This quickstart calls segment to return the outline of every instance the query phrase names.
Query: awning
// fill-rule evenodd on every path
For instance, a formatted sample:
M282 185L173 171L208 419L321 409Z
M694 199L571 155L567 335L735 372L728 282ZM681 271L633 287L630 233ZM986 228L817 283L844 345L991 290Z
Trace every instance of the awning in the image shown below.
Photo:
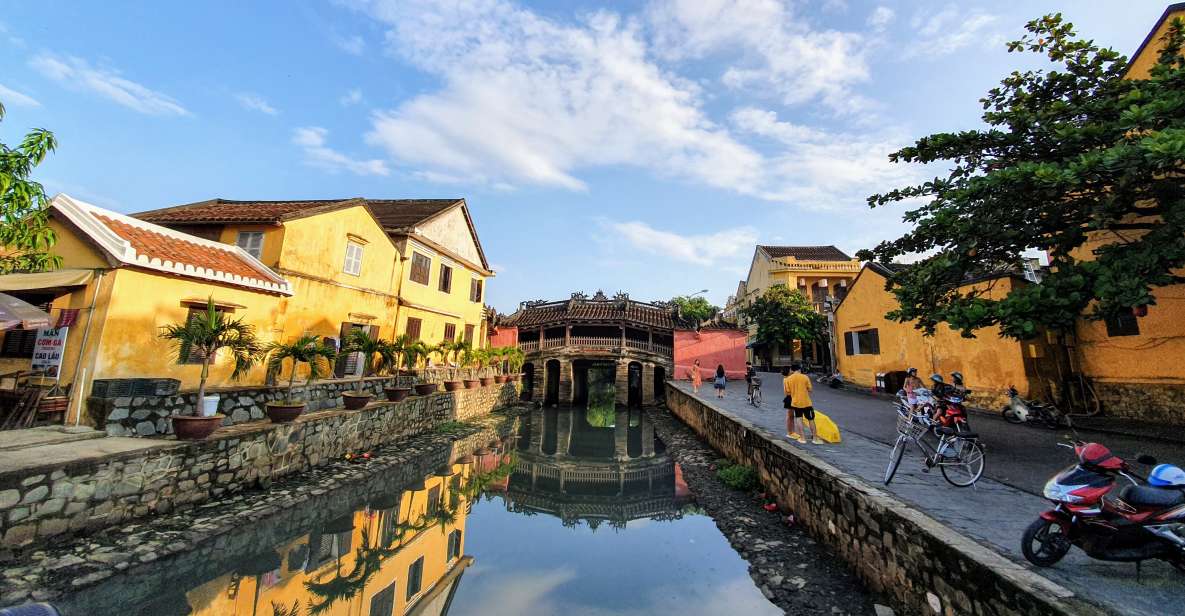
M26 329L36 329L50 327L50 315L36 306L7 294L0 293L0 330L7 330L19 327Z
M90 269L62 269L53 271L37 273L24 273L0 275L0 291L17 291L86 285L94 276L94 271Z

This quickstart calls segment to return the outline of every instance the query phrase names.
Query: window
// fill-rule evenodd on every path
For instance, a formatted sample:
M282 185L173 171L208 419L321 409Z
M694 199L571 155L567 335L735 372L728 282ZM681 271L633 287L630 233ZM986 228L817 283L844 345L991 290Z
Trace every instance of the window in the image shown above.
M237 238L236 245L258 260L261 256L264 236L263 232L239 232Z
M470 301L475 302L482 302L482 280L476 278L471 280Z
M422 556L410 565L408 570L406 598L410 599L418 593L421 589L424 560Z
M456 324L445 324L444 329L444 335L443 340L451 342L456 339Z
M846 355L879 354L879 333L877 329L869 329L858 331L849 331L844 334L844 346Z
M1124 313L1114 317L1108 317L1105 321L1107 333L1108 337L1129 336L1135 336L1140 334L1138 319L1132 313Z
M430 489L427 498L427 505L426 507L427 515L432 515L438 512L441 504L440 499L441 490L440 486L435 486Z
M464 341L471 345L474 343L474 335L475 327L472 325L465 325Z
M410 274L410 280L422 284L427 285L429 282L431 262L430 258L417 252L413 252Z
M363 255L363 245L352 241L348 241L347 244L343 269L345 273L357 276L360 275Z
M418 318L408 317L405 332L412 340L420 340L421 334L422 320Z
M7 357L32 358L34 350L36 335L38 330L34 329L25 330L23 329L14 329L4 332L4 338L2 346L0 346L0 356Z
M447 293L451 293L451 286L453 269L447 265L441 263L440 269L438 289L443 292Z
M451 561L461 555L461 531L458 528L449 534L446 556L446 562Z
M392 616L394 609L394 599L396 587L396 583L392 582L391 584L380 591L373 596L370 605L369 616Z
M179 357L186 358L178 363L183 364L198 364L202 363L202 356L198 349L192 349L185 345L181 350ZM203 314L207 311L207 307L203 306L191 306L188 310L186 321L188 323L193 321L199 314ZM225 315L227 310L216 306L215 310L217 314ZM216 360L216 354L209 359L212 365Z

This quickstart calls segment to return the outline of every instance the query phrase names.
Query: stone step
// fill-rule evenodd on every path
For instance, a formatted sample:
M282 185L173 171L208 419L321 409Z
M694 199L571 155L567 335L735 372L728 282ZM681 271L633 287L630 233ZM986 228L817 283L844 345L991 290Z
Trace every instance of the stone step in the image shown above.
M86 426L45 426L32 428L6 431L0 431L0 451L11 451L37 447L81 441L106 437L106 433Z

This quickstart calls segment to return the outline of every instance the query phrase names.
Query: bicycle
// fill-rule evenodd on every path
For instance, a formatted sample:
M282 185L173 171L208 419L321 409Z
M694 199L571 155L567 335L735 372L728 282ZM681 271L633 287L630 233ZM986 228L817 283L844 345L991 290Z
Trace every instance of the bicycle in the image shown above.
M761 407L761 378L754 376L751 380L749 387L749 402L755 407Z
M961 432L952 428L936 425L925 412L917 412L906 404L897 402L895 409L898 414L897 423L898 436L890 454L889 464L884 473L884 485L889 485L897 471L910 440L923 452L926 471L936 466L940 469L944 478L953 485L959 487L970 487L982 476L985 460L985 449L974 432ZM928 433L937 437L937 447L923 438Z

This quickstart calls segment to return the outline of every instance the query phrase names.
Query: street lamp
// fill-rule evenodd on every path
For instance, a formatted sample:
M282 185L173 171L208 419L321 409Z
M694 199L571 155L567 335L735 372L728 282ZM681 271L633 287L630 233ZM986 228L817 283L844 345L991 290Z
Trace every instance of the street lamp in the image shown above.
M698 295L707 293L710 291L706 289L704 289L699 291L685 296L689 299Z

